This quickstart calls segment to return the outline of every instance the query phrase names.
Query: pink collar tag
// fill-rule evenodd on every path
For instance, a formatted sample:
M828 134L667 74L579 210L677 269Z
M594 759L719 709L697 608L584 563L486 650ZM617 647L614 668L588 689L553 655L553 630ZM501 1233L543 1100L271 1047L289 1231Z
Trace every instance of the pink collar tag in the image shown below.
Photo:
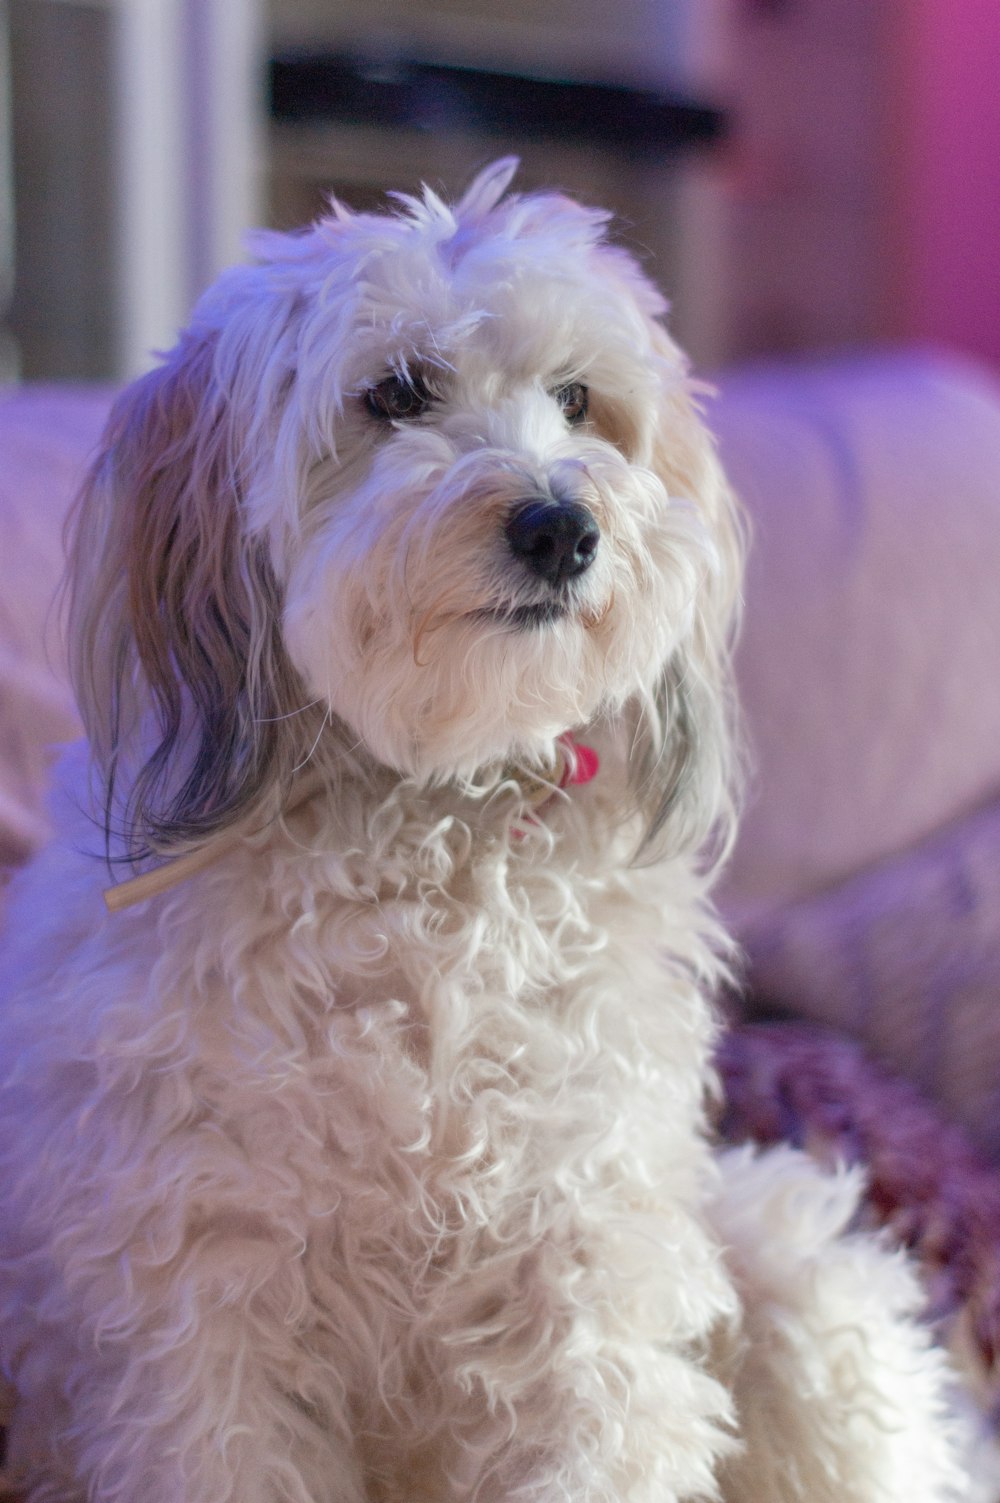
M594 748L576 742L571 733L565 733L557 739L567 754L558 785L561 788L586 784L596 776L599 770L599 758Z
M599 757L593 749L577 742L571 733L563 733L556 740L557 765L548 778L519 778L523 797L531 812L526 813L514 824L512 832L515 839L522 839L524 832L523 824L537 824L539 818L562 790L590 782L599 771Z

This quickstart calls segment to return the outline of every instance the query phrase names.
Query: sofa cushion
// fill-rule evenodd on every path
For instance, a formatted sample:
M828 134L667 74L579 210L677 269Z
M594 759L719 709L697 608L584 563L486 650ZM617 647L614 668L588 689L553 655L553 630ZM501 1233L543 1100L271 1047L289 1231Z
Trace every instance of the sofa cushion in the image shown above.
M755 535L747 578L745 622L737 666L754 762L748 806L726 889L726 902L737 919L816 892L919 841L1000 792L1000 386L984 371L956 358L913 352L749 369L726 376L709 411L726 465L749 510Z
M821 894L780 906L745 923L742 935L755 1007L836 1027L864 1044L872 1054L945 1107L968 1131L975 1145L995 1162L1000 1162L1000 799L896 857L887 859Z

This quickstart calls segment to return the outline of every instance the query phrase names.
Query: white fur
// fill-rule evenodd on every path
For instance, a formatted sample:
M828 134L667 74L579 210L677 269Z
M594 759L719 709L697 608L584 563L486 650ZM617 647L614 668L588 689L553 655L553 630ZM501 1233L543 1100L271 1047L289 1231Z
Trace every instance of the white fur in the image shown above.
M554 196L503 198L511 165L498 163L453 210L428 193L390 217L333 215L304 236L262 238L259 263L222 278L163 367L123 400L82 502L73 553L72 654L94 762L65 769L59 838L15 886L3 963L0 1343L19 1396L11 1447L33 1503L389 1503L393 1500L852 1500L926 1503L958 1496L939 1360L915 1324L912 1274L870 1241L840 1239L857 1187L823 1181L794 1156L714 1164L703 1123L715 1023L709 998L725 970L726 942L706 902L712 863L732 834L727 651L740 578L738 523L679 356L657 320L664 306L630 260L602 242L602 217ZM504 541L511 508L537 494L586 504L602 528L596 561L570 587L562 620L524 628L503 613L548 598ZM171 854L230 829L240 834L203 870L154 899L107 917L101 823L112 860ZM571 728L602 756L599 776L530 812L526 781L551 767L555 738ZM380 422L363 396L392 370L421 371L436 399L418 421ZM591 388L591 419L571 428L553 394L575 380ZM324 791L288 813L288 788L304 765L321 772Z

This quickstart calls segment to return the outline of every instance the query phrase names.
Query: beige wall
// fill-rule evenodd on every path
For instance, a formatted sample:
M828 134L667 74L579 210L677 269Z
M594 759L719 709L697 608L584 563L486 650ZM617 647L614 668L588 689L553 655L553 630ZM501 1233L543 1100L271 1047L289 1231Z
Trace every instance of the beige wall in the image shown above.
M884 300L892 249L886 235L890 159L886 76L896 43L894 27L909 0L787 0L778 6L747 0L311 0L309 0L259 0L263 10L255 68L221 86L232 47L198 48L205 127L229 161L207 175L202 151L187 183L182 158L191 143L176 145L175 199L219 207L218 185L248 184L259 162L268 191L253 213L285 226L314 216L330 188L362 206L378 200L387 187L413 188L423 179L455 192L488 158L513 150L523 155L522 186L558 186L616 212L620 237L640 256L674 302L674 328L702 369L758 354L865 343L891 328ZM131 256L137 236L121 236L120 177L107 143L114 130L112 99L122 93L107 35L110 17L130 0L6 0L11 19L18 198L17 277L13 318L28 376L108 376L125 370L114 310L128 303L140 314L166 278ZM262 96L254 92L270 49L310 44L649 85L677 83L732 110L733 138L723 151L641 159L570 141L549 144L470 133L383 132L370 127L266 127ZM147 240L179 285L162 333L139 343L169 342L197 287L218 260L236 254L239 209L228 212L225 257L209 245L216 228L199 222L193 239L181 225L178 252L155 230L162 197L154 190L144 211ZM223 19L257 11L255 0L154 0L166 12L209 11ZM163 84L164 110L191 131L182 63L176 86ZM152 167L162 166L170 144L154 126L144 147ZM181 263L198 247L208 248L195 271ZM123 290L123 246L134 277Z

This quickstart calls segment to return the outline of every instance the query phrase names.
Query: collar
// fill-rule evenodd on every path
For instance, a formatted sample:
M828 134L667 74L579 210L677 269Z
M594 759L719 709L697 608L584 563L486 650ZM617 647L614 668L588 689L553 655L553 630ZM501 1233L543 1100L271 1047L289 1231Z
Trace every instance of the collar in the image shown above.
M200 846L163 862L147 871L106 888L103 895L107 910L115 913L167 891L211 865L249 833L245 822L211 836ZM555 765L549 777L533 776L518 768L510 768L508 780L517 783L529 812L526 817L534 822L562 790L592 781L599 769L599 758L593 749L577 742L570 732L557 737ZM294 782L282 811L283 816L291 815L323 789L324 781L321 772L309 771ZM515 823L512 831L517 838L521 833Z
M558 736L555 745L555 764L549 777L535 776L517 768L510 769L510 778L520 786L523 800L534 813L539 813L564 789L589 783L599 771L599 757L593 749L578 742L570 732Z

